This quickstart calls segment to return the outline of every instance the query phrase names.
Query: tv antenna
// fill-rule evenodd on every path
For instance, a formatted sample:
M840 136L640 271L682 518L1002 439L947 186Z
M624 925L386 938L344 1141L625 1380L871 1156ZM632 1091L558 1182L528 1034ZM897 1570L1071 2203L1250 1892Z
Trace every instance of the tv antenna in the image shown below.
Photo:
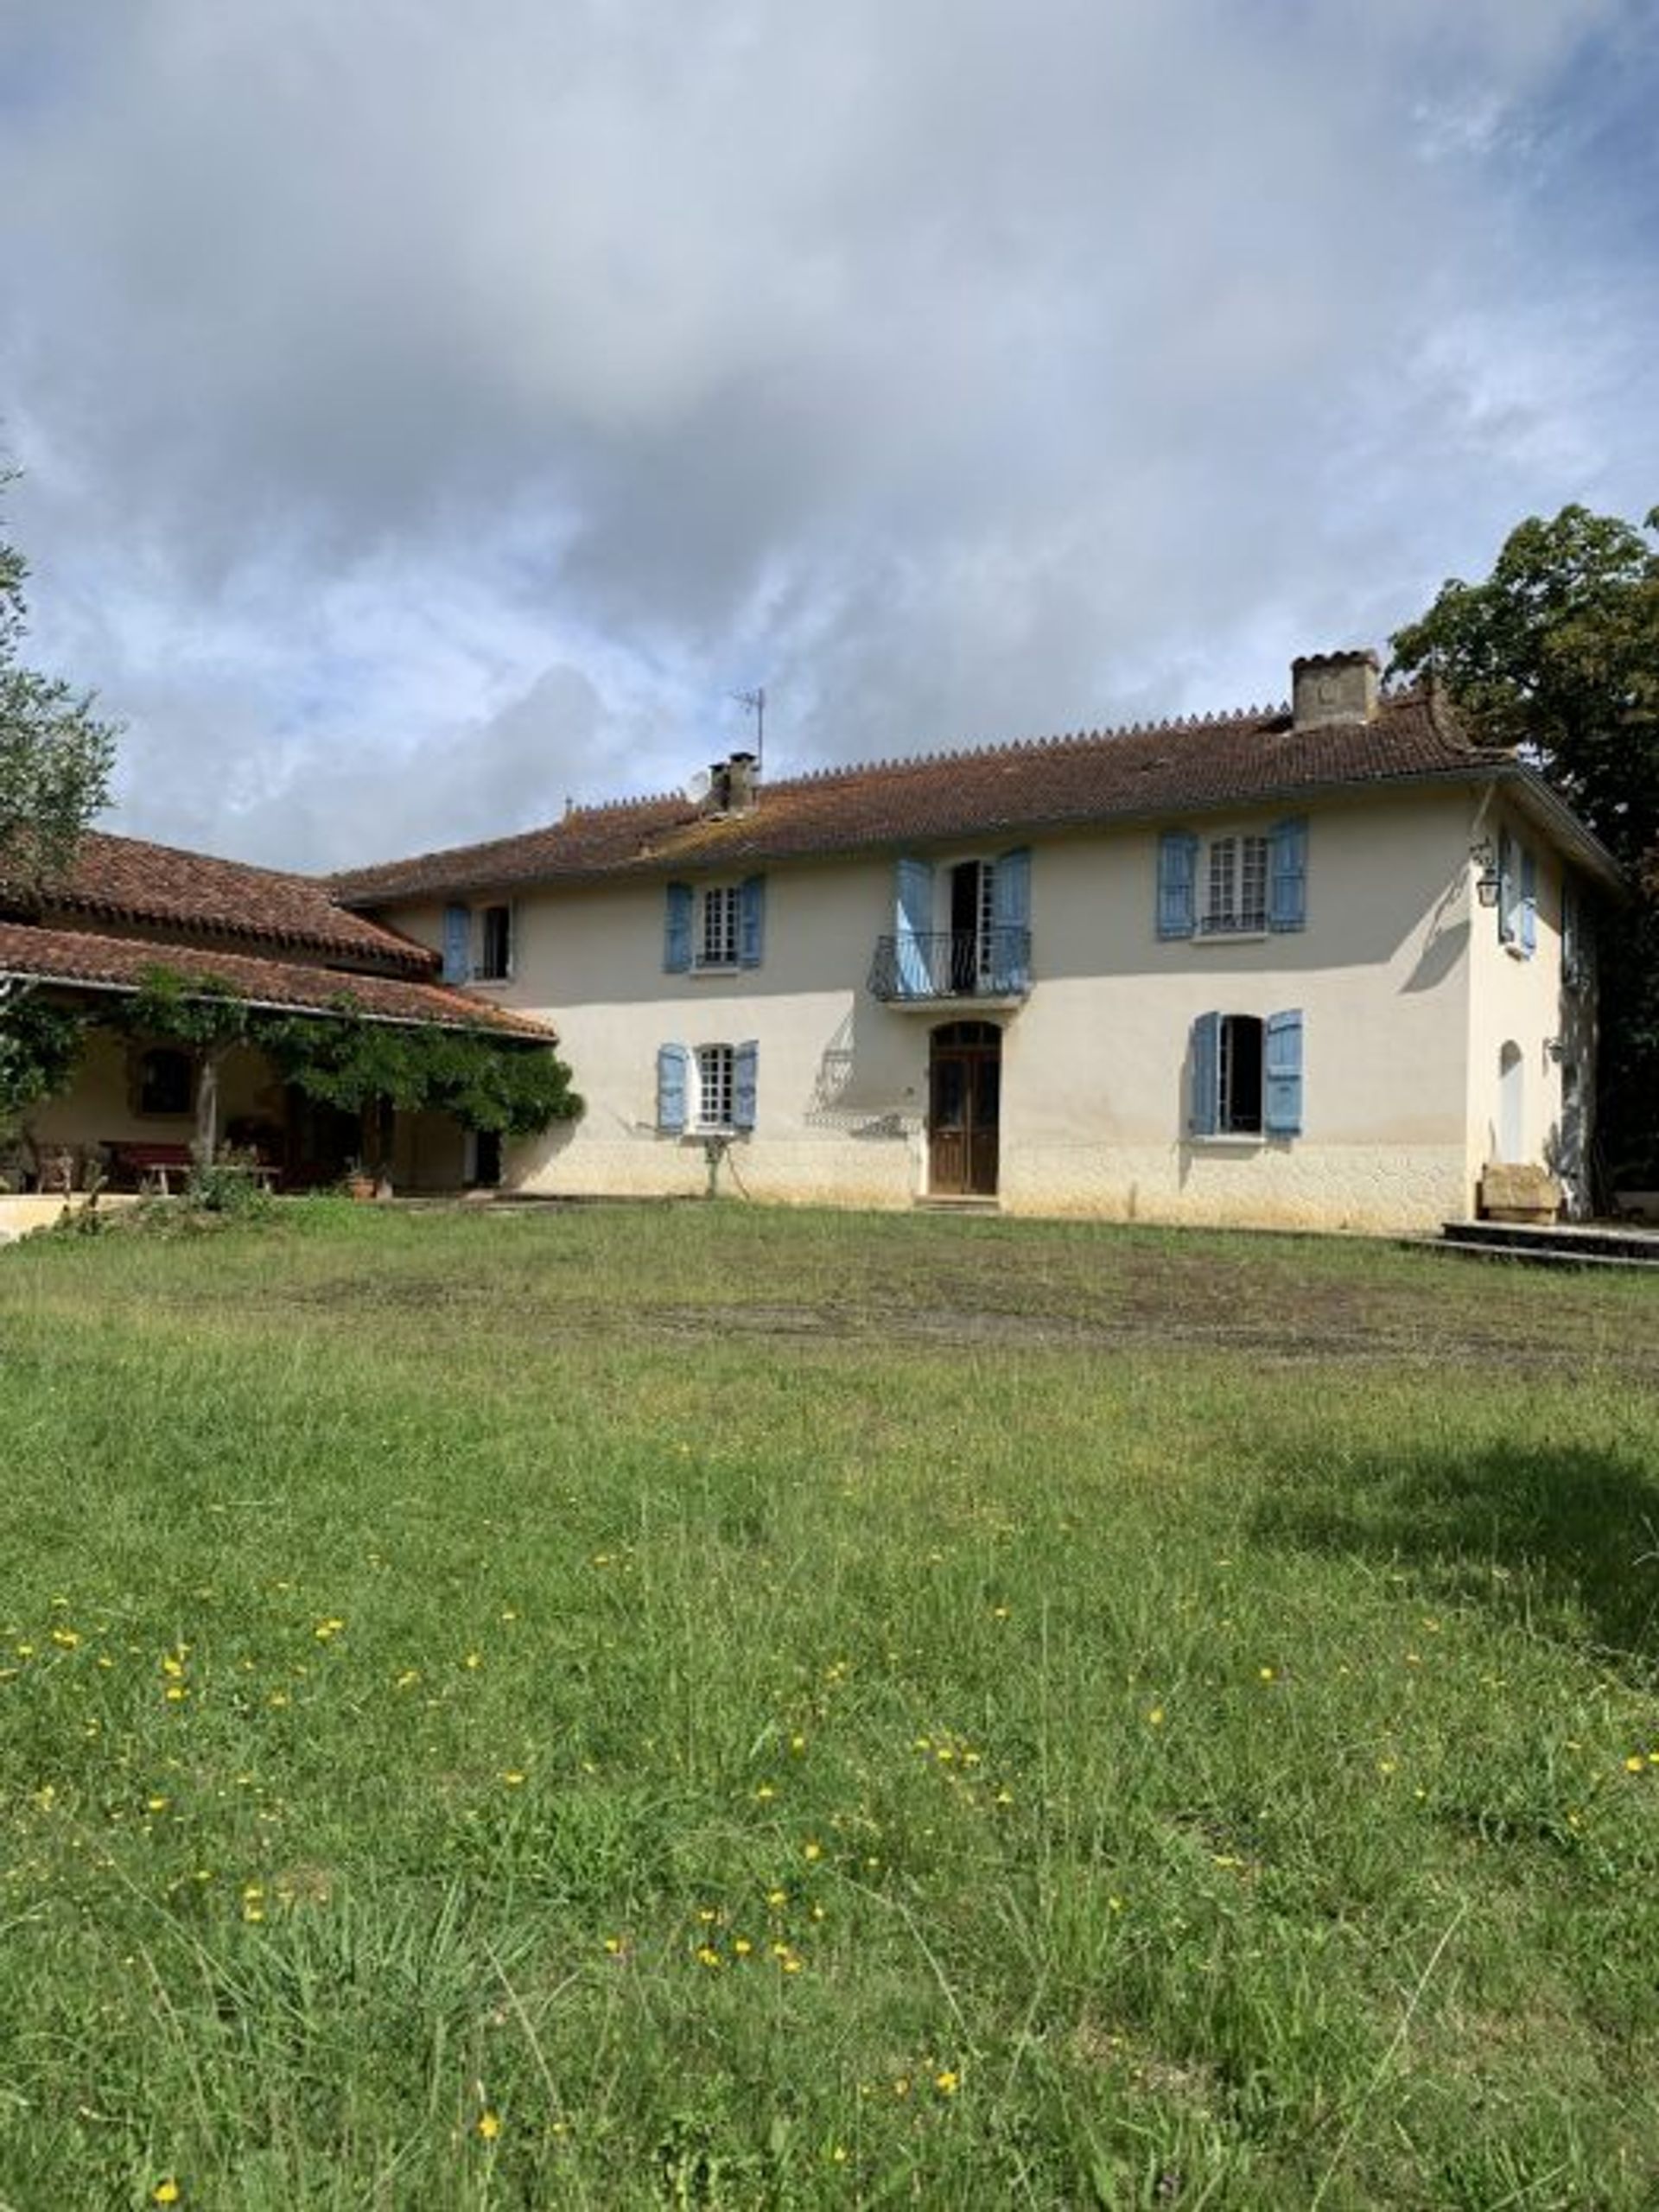
M754 753L757 778L762 766L766 693L764 686L737 690L728 695L753 716L754 724Z

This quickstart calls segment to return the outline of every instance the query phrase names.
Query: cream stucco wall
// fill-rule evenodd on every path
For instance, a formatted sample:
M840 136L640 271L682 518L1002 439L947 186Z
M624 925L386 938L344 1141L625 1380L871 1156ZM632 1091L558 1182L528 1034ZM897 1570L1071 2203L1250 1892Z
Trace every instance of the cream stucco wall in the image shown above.
M1476 1166L1469 1092L1471 799L1466 791L1425 791L1334 801L1310 810L1306 929L1253 938L1159 942L1154 931L1157 831L1144 826L1032 841L1033 990L1024 1005L983 1009L1004 1035L999 1198L1007 1211L1377 1228L1431 1224L1468 1210ZM509 1180L545 1192L693 1192L704 1187L703 1145L656 1131L656 1052L660 1043L760 1042L758 1126L731 1146L726 1172L757 1198L903 1205L926 1193L928 1037L934 1025L982 1012L971 1001L906 1009L880 1005L865 986L876 938L893 927L893 856L775 866L768 874L764 963L753 972L673 976L663 970L663 879L516 893L513 979L478 993L551 1019L588 1109L582 1122L509 1153ZM1294 1007L1305 1017L1303 1134L1286 1139L1192 1139L1186 1133L1192 1024L1205 1011L1261 1015ZM432 905L391 909L383 918L436 946L442 912ZM1267 829L1272 816L1244 814L1198 826L1205 835ZM931 853L940 880L951 861L998 849L991 841Z
M1580 1155L1592 1110L1594 1039L1590 995L1565 985L1562 955L1563 864L1535 828L1499 802L1490 800L1471 813L1471 838L1487 839L1496 851L1503 830L1536 859L1535 948L1529 957L1520 944L1502 942L1497 910L1477 906L1471 966L1469 1041L1468 1141L1473 1174L1512 1147L1518 1160L1565 1172L1571 1200L1585 1203ZM1507 1131L1503 1093L1506 1081L1518 1081L1518 1128ZM1564 1118L1567 1089L1577 1084L1574 1114ZM1503 1063L1512 1047L1518 1076L1506 1076ZM1582 1137L1568 1124L1577 1119Z

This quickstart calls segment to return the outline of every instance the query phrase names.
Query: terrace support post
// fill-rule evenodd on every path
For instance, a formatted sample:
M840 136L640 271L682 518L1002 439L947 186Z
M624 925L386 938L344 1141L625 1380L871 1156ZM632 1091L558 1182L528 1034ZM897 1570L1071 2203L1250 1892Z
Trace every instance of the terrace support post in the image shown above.
M223 1057L222 1049L203 1048L199 1057L195 1107L195 1132L191 1147L198 1166L204 1170L213 1165L217 1147L219 1064Z
M395 1107L391 1098L383 1096L369 1101L363 1111L363 1155L365 1173L373 1179L377 1198L389 1198L392 1194L391 1167L395 1140Z

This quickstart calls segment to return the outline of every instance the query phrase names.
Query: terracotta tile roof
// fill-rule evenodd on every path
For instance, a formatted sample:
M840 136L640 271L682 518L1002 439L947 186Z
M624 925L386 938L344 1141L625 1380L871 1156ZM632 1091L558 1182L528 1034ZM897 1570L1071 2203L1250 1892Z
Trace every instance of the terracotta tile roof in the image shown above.
M234 952L163 945L139 938L79 932L0 919L0 974L74 986L130 988L141 982L146 970L160 965L194 979L215 979L257 1003L302 1011L333 1012L346 994L363 1012L396 1021L433 1021L445 1026L491 1029L553 1042L555 1033L548 1025L435 984L372 976Z
M330 879L334 896L353 906L539 880L720 867L983 835L1004 835L1277 802L1325 791L1479 774L1510 766L1510 755L1472 747L1439 700L1413 690L1387 696L1372 721L1293 728L1288 709L1258 710L835 769L763 785L755 807L741 815L705 817L679 794L575 810L556 825L352 872Z
M290 947L384 974L420 976L435 974L440 963L435 954L336 905L325 881L93 831L84 839L70 876L39 898L7 893L0 878L0 908L41 919L87 916L117 924L158 924L205 937Z

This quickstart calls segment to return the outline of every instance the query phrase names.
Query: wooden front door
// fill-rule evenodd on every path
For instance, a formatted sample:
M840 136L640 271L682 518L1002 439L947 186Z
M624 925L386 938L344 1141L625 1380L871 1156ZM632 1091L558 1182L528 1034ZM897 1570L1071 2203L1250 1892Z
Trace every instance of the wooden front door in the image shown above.
M1001 1033L993 1024L969 1022L948 1025L932 1033L930 1071L929 1189L934 1196L993 1196L997 1189L1000 1105Z

